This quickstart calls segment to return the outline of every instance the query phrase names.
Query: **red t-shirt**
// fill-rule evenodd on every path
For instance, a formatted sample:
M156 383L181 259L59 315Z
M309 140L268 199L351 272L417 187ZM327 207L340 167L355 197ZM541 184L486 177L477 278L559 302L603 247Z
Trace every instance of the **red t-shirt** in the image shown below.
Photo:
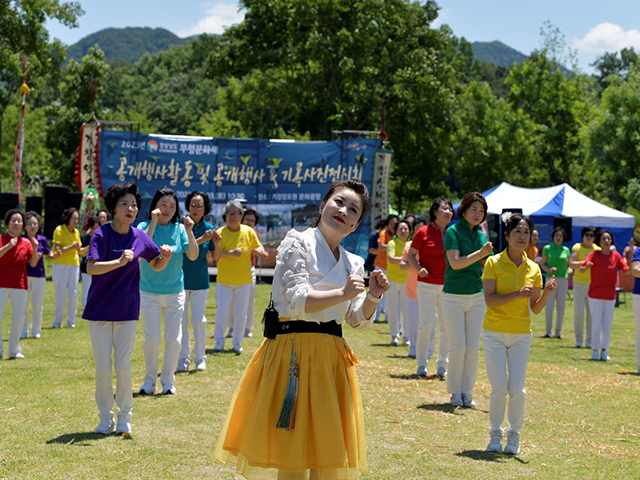
M610 300L615 300L616 296L616 288L618 269L625 271L630 268L624 261L619 253L613 250L608 256L599 251L592 251L580 265L586 265L587 262L592 262L591 273L591 282L589 286L588 296L593 299Z
M374 261L374 265L386 271L387 267L387 251L379 248L376 256ZM380 234L378 240L378 245L383 244L388 244L395 236L385 228Z
M419 264L428 270L428 276L425 278L418 276L418 281L430 284L443 285L445 280L446 262L443 241L444 233L433 223L428 225L421 227L415 234L412 241L411 248L415 248L419 253Z
M17 245L9 250L0 259L0 288L28 289L28 284L26 266L33 253L33 247L30 241L23 237L17 237L19 241ZM0 236L0 248L4 246L10 242L12 237L8 233Z

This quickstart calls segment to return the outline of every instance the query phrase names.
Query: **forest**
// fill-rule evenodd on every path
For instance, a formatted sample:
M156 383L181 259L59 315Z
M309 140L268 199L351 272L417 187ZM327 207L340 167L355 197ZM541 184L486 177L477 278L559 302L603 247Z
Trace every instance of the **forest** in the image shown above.
M219 36L203 35L182 45L144 56L132 64L108 61L98 46L80 60L65 60L66 47L50 37L44 25L49 17L73 28L82 12L79 3L54 0L24 0L0 3L0 168L2 192L15 191L13 175L16 128L20 119L23 54L29 69L23 169L23 194L41 195L43 184L74 185L73 162L82 123L94 119L139 122L141 132L224 137L287 138L305 140L328 140L336 130L385 130L394 155L391 177L391 203L397 210L420 210L441 193L455 199L472 190L482 191L504 181L524 187L544 187L565 182L594 199L640 217L640 69L634 49L607 53L594 62L595 75L582 72L560 31L548 22L541 27L540 46L522 63L504 67L474 60L470 43L445 25L433 28L439 9L436 1L412 2L401 0L244 0L245 20Z

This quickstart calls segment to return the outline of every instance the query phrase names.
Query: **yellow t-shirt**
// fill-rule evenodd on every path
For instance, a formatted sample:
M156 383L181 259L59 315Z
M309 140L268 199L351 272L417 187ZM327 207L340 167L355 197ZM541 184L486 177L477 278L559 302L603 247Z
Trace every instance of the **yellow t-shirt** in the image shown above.
M401 269L400 264L393 264L387 259L387 276L388 280L401 284L406 284L408 271ZM406 242L404 242L398 238L396 238L388 242L387 251L387 257L391 256L396 257L402 257Z
M600 251L601 249L597 244L593 244L591 248L584 248L580 242L573 245L572 252L578 252L577 260L581 262L585 260L589 253L596 251ZM580 272L579 267L574 270L574 282L589 285L591 282L591 269L588 269L584 272Z
M59 226L54 230L53 239L54 249L57 242L62 247L66 247L75 243L76 242L81 243L79 231L75 228L72 234L65 224ZM80 265L78 251L76 248L63 253L57 258L52 260L52 264L63 265Z
M253 228L245 225L240 225L240 230L236 232L232 232L226 226L222 227L217 230L222 237L220 244L220 250L233 250L237 248L242 248L242 254L237 257L233 257L221 258L217 264L218 273L217 278L217 282L229 285L243 285L252 283L253 279L251 273L251 262L252 250L262 246Z
M542 289L542 277L539 265L527 258L518 268L510 259L506 250L497 255L491 256L486 259L482 280L491 279L496 281L495 294L500 295L512 293L519 290L524 286L531 285ZM504 305L497 307L487 307L483 324L484 329L495 332L513 334L525 334L531 332L530 299L523 298L514 300Z

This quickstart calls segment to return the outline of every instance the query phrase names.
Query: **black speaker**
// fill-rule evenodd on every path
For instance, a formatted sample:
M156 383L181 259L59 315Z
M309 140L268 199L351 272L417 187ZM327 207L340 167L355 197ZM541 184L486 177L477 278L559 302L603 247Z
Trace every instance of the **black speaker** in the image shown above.
M554 229L561 226L565 230L566 234L565 242L572 242L572 217L560 216L554 216Z
M5 214L11 209L15 208L19 208L19 197L17 193L0 193L0 220L4 220Z
M71 208L73 207L79 210L80 210L82 201L83 194L78 192L69 192L67 196L67 208Z
M45 238L52 239L55 228L61 224L61 219L63 211L67 208L67 202L68 188L65 186L46 186L44 198L45 203L44 230Z
M41 215L42 215L43 200L42 197L30 196L26 198L26 203L25 212L34 211Z

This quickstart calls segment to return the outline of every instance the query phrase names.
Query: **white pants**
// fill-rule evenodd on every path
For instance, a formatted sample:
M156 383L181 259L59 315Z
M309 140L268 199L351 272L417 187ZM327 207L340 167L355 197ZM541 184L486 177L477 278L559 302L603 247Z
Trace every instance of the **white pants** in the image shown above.
M573 285L574 311L574 324L576 343L585 346L591 346L592 340L592 313L588 301L587 302L589 285L574 282ZM583 330L586 335L586 343L583 343ZM585 310L586 308L586 330L584 324Z
M193 330L194 340L194 361L198 362L205 359L206 331L206 324L205 311L209 289L201 290L185 290L185 300L184 311L182 317L182 333L181 350L179 360L180 364L188 364L191 356L191 349L189 331L189 303L191 306L191 322Z
M447 333L444 320L437 321L438 318L442 319L442 295L443 285L435 285L422 282L418 282L417 290L418 298L420 319L418 328L417 343L417 351L416 353L418 366L426 366L428 362L428 352L429 346L435 333L435 325L438 324L439 333L437 367L441 367L446 368L448 362L447 359L449 348Z
M55 298L55 309L53 325L56 328L61 326L64 314L65 302L68 298L67 311L67 326L74 325L77 312L79 272L79 266L73 265L57 265L52 265L52 278L54 286Z
M112 352L116 377L115 403L118 407L117 416L126 418L130 420L133 406L132 384L130 359L134 345L137 322L136 320L114 322L110 321L89 321L89 328L93 351L94 360L96 364L96 378L95 397L100 419L112 418L112 410L114 402L114 398L112 382Z
M32 307L31 322L30 328L32 336L34 336L41 333L44 299L45 295L46 281L46 277L32 277L28 276L28 292L31 296L31 305ZM24 310L23 324L21 336L25 337L28 335L29 325L28 307L29 303L28 298Z
M87 300L90 287L92 278L92 276L86 273L81 273L82 285L82 304L83 308L86 308L87 304Z
M403 339L408 339L411 345L410 350L415 354L417 350L416 349L418 329L419 319L419 309L418 300L407 296L406 298L407 308L407 319L405 325L406 330L403 330ZM433 339L435 340L435 335L433 335Z
M389 281L390 287L385 295L387 298L387 312L386 316L388 323L391 337L395 337L399 335L401 324L401 315L403 323L406 323L407 311L406 295L405 293L406 285L391 281ZM407 332L403 330L403 336L407 336Z
M7 303L11 301L11 325L8 342L9 354L11 357L23 352L19 343L24 317L24 310L28 300L28 290L9 288L0 288L0 358L3 354L2 333L2 322Z
M444 293L442 300L443 319L445 323L449 345L449 364L447 376L447 389L449 394L472 394L475 386L479 361L479 348L485 309L484 293L480 292L472 295L460 295Z
M185 302L185 291L174 294L153 294L140 291L141 311L145 338L143 346L146 371L143 387L147 392L155 389L159 364L159 349L161 337L160 327L162 314L164 313L164 330L165 346L163 364L160 379L164 390L175 384L175 372L181 348L182 326L182 319Z
M256 278L255 267L251 266L252 277L253 281L252 282L249 295L247 313L246 329L251 330L255 327L255 300L256 282Z
M248 300L251 289L251 283L240 285L232 285L216 283L216 295L217 307L214 332L214 338L217 342L221 341L224 342L225 336L225 329L228 325L233 328L233 343L238 345L243 341L246 325Z
M505 416L507 391L509 393L508 420L508 431L519 432L523 424L526 395L525 386L526 373L532 338L532 334L509 334L493 332L482 329L483 345L487 374L491 387L489 414L491 425L491 430L500 430Z
M376 306L375 320L377 323L380 319L380 314L384 311L386 316L387 308L387 304L386 295L385 297L384 294L382 299ZM374 271L377 270L382 271L386 276L386 269L381 268L377 266L375 268L374 266Z
M635 338L636 363L640 369L640 295L636 294L633 294L632 299L634 318L636 330Z
M602 349L608 350L609 346L615 306L615 300L605 300L589 298L588 300L591 310L593 318L592 323L591 349L598 350Z
M545 309L546 329L546 334L550 336L553 332L553 319L554 301L557 307L556 324L555 332L556 336L561 334L563 324L568 288L568 278L556 278L557 288L548 295Z

